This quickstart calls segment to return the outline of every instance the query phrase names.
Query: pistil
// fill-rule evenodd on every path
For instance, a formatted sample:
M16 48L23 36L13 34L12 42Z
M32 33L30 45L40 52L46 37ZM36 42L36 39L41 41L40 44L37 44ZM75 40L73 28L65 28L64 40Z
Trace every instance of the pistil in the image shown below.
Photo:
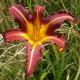
M40 25L41 27L39 16L39 12L37 10L37 15L34 25L34 32L33 30L34 34L34 39L37 40L39 39L40 29Z

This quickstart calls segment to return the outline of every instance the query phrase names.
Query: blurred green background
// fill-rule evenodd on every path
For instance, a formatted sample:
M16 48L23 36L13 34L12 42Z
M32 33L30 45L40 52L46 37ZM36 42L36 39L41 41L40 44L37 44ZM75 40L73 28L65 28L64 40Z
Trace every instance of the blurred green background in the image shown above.
M80 80L80 0L0 0L0 80ZM31 14L33 13L34 5L36 5L36 4L45 6L46 10L45 8L44 18L45 17L51 13L51 12L55 12L59 10L64 10L69 11L78 19L78 23L76 24L75 24L72 22L67 22L63 23L59 29L57 29L58 32L64 35L67 41L67 44L65 50L62 52L58 52L56 49L56 45L52 43L50 43L44 44L45 49L43 51L43 56L42 60L39 60L35 71L31 76L25 79L25 64L26 60L25 49L24 44L26 43L22 41L20 41L4 42L4 41L1 34L5 31L11 28L17 28L18 26L18 24L14 22L14 21L8 10L9 7L13 4L19 4L17 3L22 3L28 8L29 8Z

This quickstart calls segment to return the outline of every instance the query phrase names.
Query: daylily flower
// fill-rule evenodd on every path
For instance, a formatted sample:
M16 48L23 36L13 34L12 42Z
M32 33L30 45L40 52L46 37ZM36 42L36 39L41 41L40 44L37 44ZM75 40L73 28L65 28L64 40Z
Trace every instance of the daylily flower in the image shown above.
M51 14L45 18L42 18L45 16L43 15L45 7L44 6L40 6L36 5L34 8L33 14L32 15L30 14L28 9L24 8L25 7L20 4L17 5L12 5L9 9L10 12L14 18L14 19L19 25L19 29L11 29L4 32L3 35L5 41L20 40L25 40L27 41L26 46L26 52L27 56L26 61L26 75L27 77L34 72L34 69L36 64L38 60L42 58L41 50L44 48L42 44L44 42L53 42L57 44L57 45L61 47L59 50L59 51L63 50L63 49L65 46L66 41L64 37L60 34L56 34L54 31L58 28L59 28L62 23L66 20L70 20L74 22L75 20L74 16L72 16L69 12L63 11L61 11L55 12Z

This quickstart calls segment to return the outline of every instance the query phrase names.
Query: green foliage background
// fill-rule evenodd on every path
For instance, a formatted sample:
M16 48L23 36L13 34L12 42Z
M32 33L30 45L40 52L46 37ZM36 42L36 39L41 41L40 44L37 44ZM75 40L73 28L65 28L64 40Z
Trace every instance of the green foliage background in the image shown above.
M0 0L0 80L80 80L80 0ZM56 45L52 43L50 43L44 44L45 49L44 49L42 53L43 53L43 59L38 62L36 70L31 76L25 79L25 63L26 59L25 52L24 42L20 41L13 41L8 43L4 41L1 34L5 31L10 28L14 28L18 27L18 24L16 24L8 11L8 8L13 4L19 4L17 3L22 3L27 7L28 7L31 13L33 12L34 5L38 4L39 5L45 5L46 9L44 15L45 17L51 13L59 10L64 10L69 11L78 19L78 23L76 24L75 24L72 22L65 22L64 25L63 23L59 29L57 29L58 32L63 34L66 38L67 40L67 44L65 50L62 52L58 52L56 49Z

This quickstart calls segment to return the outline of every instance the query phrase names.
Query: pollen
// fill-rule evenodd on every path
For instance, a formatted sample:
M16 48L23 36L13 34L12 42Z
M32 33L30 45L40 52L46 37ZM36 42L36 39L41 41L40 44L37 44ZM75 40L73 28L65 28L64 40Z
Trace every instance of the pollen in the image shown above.
M63 51L63 48L60 48L59 50L60 52Z

